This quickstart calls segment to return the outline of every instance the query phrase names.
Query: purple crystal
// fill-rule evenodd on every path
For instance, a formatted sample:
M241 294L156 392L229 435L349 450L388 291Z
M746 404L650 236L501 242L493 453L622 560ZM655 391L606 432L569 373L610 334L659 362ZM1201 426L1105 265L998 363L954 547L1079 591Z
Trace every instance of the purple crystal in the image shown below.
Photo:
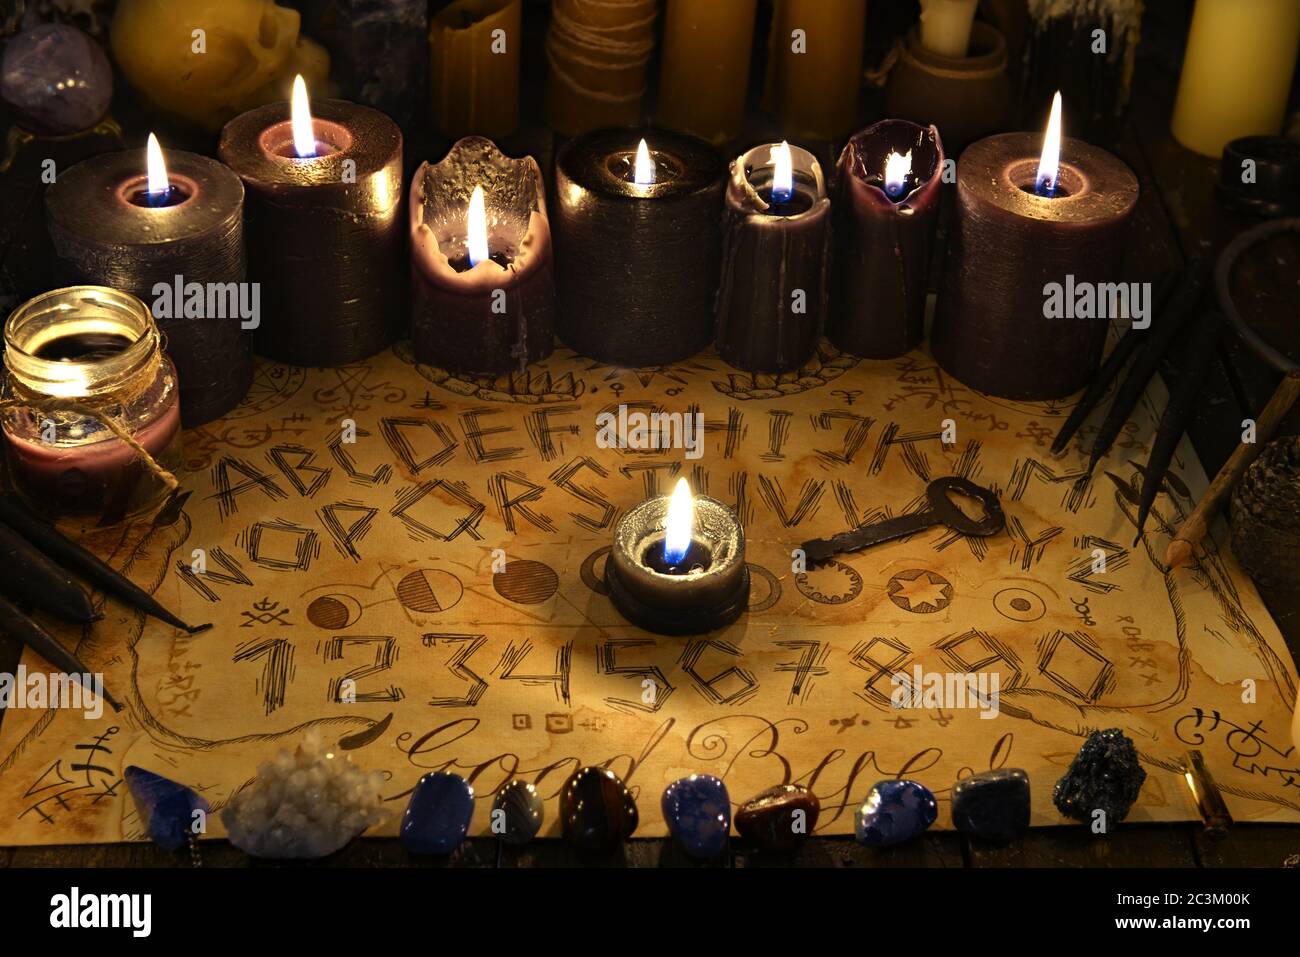
M105 53L92 39L76 28L60 24L44 24L22 32L6 43L0 63L0 98L13 112L20 126L33 133L44 135L66 135L85 131L95 126L107 113L113 90L112 71Z

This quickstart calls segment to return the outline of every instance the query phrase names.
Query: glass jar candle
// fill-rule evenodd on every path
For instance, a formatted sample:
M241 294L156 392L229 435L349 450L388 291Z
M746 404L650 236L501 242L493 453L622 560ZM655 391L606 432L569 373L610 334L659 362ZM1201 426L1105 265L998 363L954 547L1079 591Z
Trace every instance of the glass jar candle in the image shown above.
M104 287L79 286L51 291L26 302L11 314L4 328L6 377L0 422L12 484L33 508L49 514L100 514L106 523L148 511L177 485L173 473L181 461L179 397L175 368L162 351L159 333L146 305L132 295Z

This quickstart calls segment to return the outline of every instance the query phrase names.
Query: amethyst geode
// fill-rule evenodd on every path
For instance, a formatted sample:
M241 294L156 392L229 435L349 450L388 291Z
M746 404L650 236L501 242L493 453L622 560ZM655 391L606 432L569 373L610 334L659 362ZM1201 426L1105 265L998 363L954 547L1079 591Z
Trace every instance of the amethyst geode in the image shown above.
M1063 815L1089 823L1096 809L1104 811L1106 827L1124 820L1135 801L1146 777L1133 742L1116 727L1092 733L1082 746L1065 775L1056 783L1053 794L1054 804Z
M33 134L52 136L69 135L92 129L106 114L112 97L113 85L112 71L104 51L81 30L61 24L44 24L25 31L7 41L0 59L0 99L13 113L19 125Z

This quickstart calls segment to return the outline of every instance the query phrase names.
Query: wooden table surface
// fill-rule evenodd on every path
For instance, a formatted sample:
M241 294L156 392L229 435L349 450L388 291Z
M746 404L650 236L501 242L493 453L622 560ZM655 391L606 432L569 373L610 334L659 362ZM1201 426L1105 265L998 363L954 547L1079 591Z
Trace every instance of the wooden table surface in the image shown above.
M1177 867L1192 868L1300 866L1300 825L1236 825L1225 838L1211 839L1196 823L1121 826L1107 838L1094 837L1084 825L1034 828L1026 838L1007 847L986 846L952 831L934 831L909 844L889 849L865 848L848 838L812 838L793 856L760 855L737 840L728 854L706 865L689 860L668 839L634 840L606 859L581 856L560 841L539 841L522 848L509 848L492 839L471 839L448 859L415 859L405 853L396 839L357 840L334 857L305 866L335 867L446 866L455 867L600 866L797 867ZM1218 178L1218 164L1181 148L1167 132L1178 63L1168 52L1182 47L1176 23L1160 44L1143 44L1133 100L1122 138L1111 148L1138 173L1142 192L1129 256L1131 280L1148 281L1196 256L1214 254L1216 227L1213 187ZM1219 360L1204 384L1191 437L1208 473L1213 474L1231 453L1241 433L1241 419L1257 416L1281 377L1233 337L1226 337ZM40 184L30 156L0 178L0 315L27 297L56 285L43 219ZM53 847L0 848L0 867L146 867L189 866L187 854L170 855L150 843ZM1300 593L1260 589L1294 656L1300 657ZM202 864L222 867L277 866L251 859L223 840L202 843ZM1264 294L1242 300L1267 314L1286 307L1288 320L1294 322L1294 284L1288 300ZM104 146L77 141L41 151L59 157L60 168ZM0 671L14 672L21 652L16 644L0 636ZM1180 356L1173 355L1162 371L1169 382L1177 381ZM1300 410L1283 427L1284 434L1300 434ZM411 155L439 155L434 147Z

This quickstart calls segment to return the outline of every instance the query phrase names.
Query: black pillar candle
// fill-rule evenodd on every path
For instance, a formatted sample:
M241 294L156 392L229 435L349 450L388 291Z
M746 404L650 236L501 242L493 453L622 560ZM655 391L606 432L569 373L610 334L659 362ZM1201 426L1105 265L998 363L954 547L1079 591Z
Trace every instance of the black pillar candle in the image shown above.
M1138 199L1138 181L1130 169L1110 154L1077 140L1063 138L1054 197L1038 195L1034 190L1044 137L1028 132L989 137L968 147L958 163L957 202L932 336L932 351L940 366L967 386L1005 399L1032 400L1063 398L1084 387L1097 371L1111 320L1094 306L1088 316L1048 317L1047 301L1050 284L1068 292L1120 283L1125 236Z
M237 175L216 160L184 151L167 151L165 158L169 188L151 194L148 189L146 151L136 150L91 157L62 173L45 195L47 227L67 283L101 285L129 293L153 307L156 324L165 337L165 350L177 369L182 420L188 428L219 418L240 402L248 391L253 373L250 326L258 318L241 316L239 306L250 302L239 285L245 281L243 218L244 189ZM200 290L202 307L186 310L183 295L185 289ZM160 300L158 284L165 286L166 307Z
M557 158L555 232L560 339L574 351L606 363L631 367L661 365L686 359L702 350L713 337L713 302L718 285L724 168L721 158L707 143L692 137L661 131L606 130L589 133L569 143ZM644 139L653 173L637 182L639 144Z
M246 193L249 276L260 283L264 318L255 335L256 352L295 365L333 367L363 360L384 349L394 338L396 324L405 311L407 261L401 207L403 184L401 131L380 111L344 101L318 100L311 103L315 152L304 157L295 149L288 103L273 103L242 114L226 125L221 134L219 156L243 179Z
M458 142L443 161L435 165L422 164L413 177L410 199L412 286L412 348L417 361L458 372L495 374L523 369L528 362L541 360L552 354L554 339L554 296L551 241L541 170L533 158L513 159L504 156L490 140L470 136ZM479 228L483 250L476 251L469 233ZM482 208L475 210L474 194L481 189Z
M720 356L732 366L749 372L776 373L796 370L811 357L821 336L826 309L826 288L830 257L830 202L821 166L809 151L783 144L756 147L732 162L723 218L723 250L721 287L718 294L716 346Z
M834 187L837 246L828 337L840 350L868 358L893 358L904 354L923 340L927 286L935 228L939 214L944 153L938 130L902 120L882 120L852 137L840 157Z

